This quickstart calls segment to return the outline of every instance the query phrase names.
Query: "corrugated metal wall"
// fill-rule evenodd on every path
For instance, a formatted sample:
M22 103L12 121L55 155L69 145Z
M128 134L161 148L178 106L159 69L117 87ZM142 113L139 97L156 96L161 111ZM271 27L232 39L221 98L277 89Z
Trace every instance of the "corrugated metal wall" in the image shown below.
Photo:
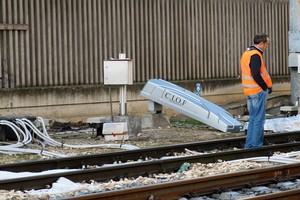
M70 85L103 84L103 71L102 66L103 60L118 56L119 53L126 53L129 58L134 58L134 82L144 82L151 78L160 78L172 81L206 79L220 79L235 78L239 73L239 59L246 47L251 44L254 34L258 32L270 33L271 45L265 54L271 75L276 76L288 75L289 71L287 66L288 48L289 0L283 0L0 0L0 24L28 24L28 30L0 30L0 50L2 87L10 88L18 87L53 86Z

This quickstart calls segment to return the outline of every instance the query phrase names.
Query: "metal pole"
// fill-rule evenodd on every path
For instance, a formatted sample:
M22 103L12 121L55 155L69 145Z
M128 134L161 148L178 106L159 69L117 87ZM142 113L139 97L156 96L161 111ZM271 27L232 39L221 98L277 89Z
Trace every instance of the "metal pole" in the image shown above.
M109 120L113 121L113 114L112 101L111 89L111 85L109 85L109 93L110 105L110 109L111 119Z
M125 115L126 113L126 85L121 85L120 88L120 115Z

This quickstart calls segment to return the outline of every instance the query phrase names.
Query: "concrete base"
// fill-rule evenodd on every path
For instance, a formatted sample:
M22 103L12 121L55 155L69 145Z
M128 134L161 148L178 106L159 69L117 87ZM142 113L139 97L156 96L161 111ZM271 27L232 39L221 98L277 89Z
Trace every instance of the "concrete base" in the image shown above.
M300 98L300 73L298 73L298 71L297 67L290 67L291 79L291 102L294 106L296 103Z
M143 116L142 121L142 127L145 128L153 128L162 127L166 127L170 125L170 121L169 120L170 116L163 114L149 114L145 116Z
M140 132L141 134L142 126L142 121L140 116L126 115L122 116L113 116L113 121L116 122L127 122L128 127L128 131L129 137L132 136L137 136Z

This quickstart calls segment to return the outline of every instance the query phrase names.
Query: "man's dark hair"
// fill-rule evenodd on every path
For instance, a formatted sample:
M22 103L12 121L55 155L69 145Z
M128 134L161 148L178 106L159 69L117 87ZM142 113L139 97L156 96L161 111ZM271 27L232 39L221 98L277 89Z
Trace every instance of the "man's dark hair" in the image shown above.
M263 43L267 42L267 38L269 38L269 35L268 35L264 33L260 33L262 34L258 34L254 36L254 44L258 44L262 42L265 42Z

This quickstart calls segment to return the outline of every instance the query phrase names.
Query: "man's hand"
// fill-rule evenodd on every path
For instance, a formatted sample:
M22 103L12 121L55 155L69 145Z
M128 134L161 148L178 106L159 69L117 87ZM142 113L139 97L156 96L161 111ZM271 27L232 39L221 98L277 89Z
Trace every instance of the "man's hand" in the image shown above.
M272 92L272 87L268 88L268 94L271 94Z

